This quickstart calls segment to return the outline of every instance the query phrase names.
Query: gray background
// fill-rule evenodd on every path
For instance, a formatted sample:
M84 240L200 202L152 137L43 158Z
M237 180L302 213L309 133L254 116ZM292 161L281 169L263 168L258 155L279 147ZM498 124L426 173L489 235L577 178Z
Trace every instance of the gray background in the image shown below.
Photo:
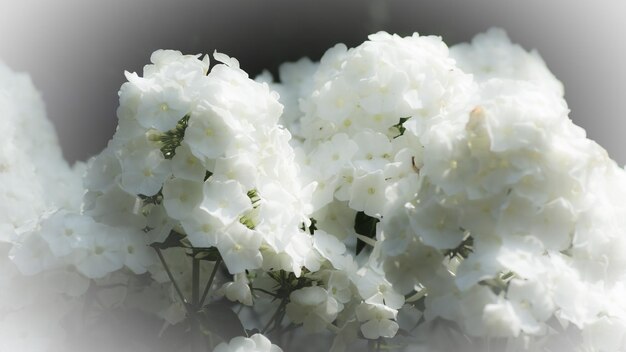
M275 71L279 63L306 55L318 60L325 49L340 41L354 46L365 40L367 34L381 29L402 34L419 33L441 35L448 44L469 40L475 34L493 26L505 28L512 39L525 47L538 49L555 75L563 81L573 120L587 129L589 136L604 146L621 165L626 162L626 144L622 138L626 124L621 103L626 99L624 84L626 77L626 2L615 0L432 0L428 1L376 0L233 0L215 1L169 0L64 0L60 1L0 0L0 58L16 70L28 71L43 95L49 115L57 129L66 158L71 161L84 159L100 151L113 133L116 123L117 90L124 80L123 70L138 71L148 62L150 53L157 48L179 49L186 53L210 53L217 49L238 58L244 68L253 76L265 68Z

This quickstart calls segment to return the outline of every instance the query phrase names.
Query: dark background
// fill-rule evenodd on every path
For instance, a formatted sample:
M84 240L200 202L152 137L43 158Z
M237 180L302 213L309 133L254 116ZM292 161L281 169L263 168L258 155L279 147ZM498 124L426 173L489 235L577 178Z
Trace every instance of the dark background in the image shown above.
M506 29L513 40L528 49L537 48L550 68L564 83L572 119L587 130L590 137L604 146L622 166L626 161L626 144L622 136L626 126L623 110L626 93L623 83L626 79L626 3L618 0L428 0L283 0L227 0L217 1L169 0L55 0L0 0L0 59L16 70L30 72L46 103L49 116L56 126L66 158L71 161L82 160L100 151L111 136L116 125L117 90L124 80L123 70L140 71L153 50L161 48L177 49L187 53L212 53L215 49L238 58L243 68L253 77L265 67L274 71L281 62L307 56L317 60L326 49L338 42L353 46L365 40L368 33L384 30L401 34L419 33L441 35L449 45L471 39L473 35L495 25Z

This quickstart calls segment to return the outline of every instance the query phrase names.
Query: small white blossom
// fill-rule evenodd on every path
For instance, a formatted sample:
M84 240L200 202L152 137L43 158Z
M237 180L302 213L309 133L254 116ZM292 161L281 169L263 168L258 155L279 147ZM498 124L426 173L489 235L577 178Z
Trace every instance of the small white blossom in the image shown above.
M203 199L199 208L214 216L227 225L238 219L246 211L252 208L251 202L241 184L233 180L221 181L210 178L204 183L203 192Z
M219 344L214 350L214 352L282 352L282 349L277 346L272 344L269 339L261 334L254 334L250 338L244 337L236 337L230 340L228 343L224 342Z
M184 97L184 93L181 87L172 84L165 86L154 86L142 93L141 101L138 106L137 113L137 120L144 128L154 128L160 131L167 131L174 128L180 119L182 119L191 109L189 100Z
M164 207L170 217L180 220L184 219L189 216L192 212L203 200L203 183L196 181L190 181L183 179L171 179L165 183L162 190Z
M350 199L349 203L350 207L356 210L365 212L368 215L373 217L377 216L382 212L385 199L385 189L386 185L382 171L378 171L376 172L368 173L354 178L352 185Z
M360 329L366 339L377 339L381 337L394 337L399 329L399 326L395 320L397 315L397 311L382 304L362 303L356 309L357 318L362 324Z
M239 223L235 223L227 228L218 240L217 246L226 266L231 274L241 273L247 270L260 268L262 263L262 256L259 249L261 245L262 237L257 233L251 230Z
M252 295L248 280L245 273L234 274L234 281L225 283L222 288L224 294L229 300L233 301L237 301L245 305L251 306L253 303Z
M161 151L157 149L147 150L141 148L123 156L121 162L122 166L121 183L124 190L132 194L139 194L151 196L157 193L161 188L164 182L171 173L169 163L164 157Z
M324 330L326 326L334 321L339 311L339 307L338 303L324 288L317 286L307 287L292 292L290 296L290 301L287 305L287 316L296 324L304 324L304 330L311 332L319 332Z

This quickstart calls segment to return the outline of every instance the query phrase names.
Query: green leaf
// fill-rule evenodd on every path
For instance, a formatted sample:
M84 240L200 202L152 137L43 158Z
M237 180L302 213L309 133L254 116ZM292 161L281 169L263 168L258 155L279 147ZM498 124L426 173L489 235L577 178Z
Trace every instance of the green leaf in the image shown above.
M191 257L198 260L204 260L213 262L217 261L220 257L220 254L217 248L213 247L208 247L210 248L195 248L195 249L194 253L187 254Z
M201 328L205 334L209 331L217 335L226 341L238 336L247 336L246 331L238 317L224 302L215 302L210 304L205 305L197 315Z
M376 225L380 220L376 218L370 216L361 211L356 214L355 219L354 229L357 234L370 238L375 238L376 232ZM359 239L356 246L356 254L359 254L362 250L365 247L366 243Z
M312 236L317 229L316 223L317 225L317 220L313 218L310 218L311 224L308 228L308 231ZM300 228L302 231L306 231L307 229L307 228L303 222Z
M400 118L398 123L392 127L396 128L399 134L394 137L395 138L396 138L403 135L406 129L403 125L406 121L410 119L410 117L404 117Z
M159 243L157 242L150 244L151 247L160 249L162 250L174 247L185 247L185 246L182 241L187 237L183 234L179 233L175 231L171 231L167 238L166 238L164 242Z
M155 195L151 196L147 196L140 194L138 196L142 201L143 206L150 204L154 204L156 205L161 204L163 198L162 194L162 190L159 190Z
M208 171L207 170L205 174L204 181L205 181L210 178L213 174L212 172Z
M161 151L166 159L171 159L175 155L175 151L177 147L179 147L184 137L190 115L186 115L178 121L177 125L174 129L167 131L160 136L160 141L162 144Z

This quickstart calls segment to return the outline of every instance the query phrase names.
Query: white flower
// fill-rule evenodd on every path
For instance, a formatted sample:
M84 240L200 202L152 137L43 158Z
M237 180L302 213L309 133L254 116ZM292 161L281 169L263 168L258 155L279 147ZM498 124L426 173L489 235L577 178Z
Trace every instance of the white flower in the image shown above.
M227 54L221 53L216 51L212 54L215 59L215 60L220 62L238 72L242 72L242 74L246 74L243 71L239 70L239 62L236 58L228 56Z
M404 210L404 206L397 206L393 208L389 208L385 215L384 227L380 233L378 233L379 236L381 249L386 256L394 257L402 254L407 251L409 244L415 239L416 235L409 224L409 218Z
M225 230L218 240L217 246L226 266L231 274L243 273L246 270L257 269L261 267L262 261L262 256L259 249L261 245L262 237L257 233L249 229L240 223L236 222Z
M399 309L404 303L404 297L395 291L393 287L380 273L375 270L364 267L357 273L358 277L355 281L355 284L361 297L368 303L383 304L393 309Z
M91 236L91 231L93 231L94 222L92 218L75 214L69 213L65 211L60 211L55 213L48 218L40 222L41 230L40 235L48 244L53 254L58 257L69 255L76 247L83 236Z
M326 284L327 289L328 293L340 303L342 304L346 304L352 300L353 298L352 284L349 277L347 272L339 270L335 270L330 272Z
M250 155L242 154L238 154L233 156L216 159L213 173L217 175L222 175L227 179L236 181L240 183L247 189L252 189L256 187L258 183L258 165L255 165L255 162Z
M358 98L350 88L343 78L338 78L326 83L319 91L316 97L319 102L317 113L321 119L328 120L337 125L342 125L349 128L353 122L350 117L353 112L357 107Z
M549 286L549 280L532 280L534 281L514 279L509 284L507 294L507 298L511 303L516 312L519 317L521 324L521 329L525 332L531 334L536 334L543 333L545 328L542 322L547 321L554 312L555 308Z
M154 265L156 258L153 250L148 245L145 240L143 231L136 229L131 229L120 229L123 238L123 242L121 250L124 254L124 265L136 274L142 274L146 272L150 266Z
M175 226L177 225L175 221L168 216L163 206L153 206L145 210L149 211L146 216L146 222L145 226L150 229L147 231L148 243L153 243L155 242L160 243L166 240L169 235Z
M137 110L137 120L144 128L154 128L160 131L167 131L175 128L179 120L183 118L191 109L190 102L185 96L181 87L171 84L163 86L153 85L147 90L143 92Z
M298 324L303 323L305 331L312 332L319 332L324 330L326 326L334 321L339 311L339 304L324 288L317 286L307 287L294 291L290 295L290 301L287 305L287 315L294 323Z
M252 295L248 280L245 273L234 274L234 281L225 283L222 288L225 295L229 300L233 301L237 301L245 305L251 306L253 304Z
M362 303L356 308L357 319L361 322L363 322L360 329L366 339L377 339L381 337L386 337L390 338L395 336L400 326L395 321L397 315L397 311L382 304Z
M140 199L135 195L127 193L118 186L114 186L105 193L86 192L84 206L86 215L92 217L98 222L113 226L126 226L139 229L144 227L147 219L143 215L139 214ZM92 195L95 199L89 199Z
M181 220L189 216L194 209L203 201L203 183L196 181L190 181L182 179L169 179L164 185L162 190L163 198L163 204L169 216L175 219Z
M398 293L404 294L408 294L413 291L418 284L430 281L435 277L433 270L442 265L441 262L435 263L436 258L442 260L435 255L429 258L430 263L417 260L416 255L416 251L411 245L406 248L406 253L396 256L385 257L383 268L387 279ZM431 247L419 246L431 249L431 251L423 251L429 254L435 254ZM416 267L421 264L429 264L431 265L420 267ZM421 259L427 259L422 257Z
M227 118L233 119L231 115L223 116L227 113L221 111L214 107L208 106L199 106L197 110L192 113L189 119L184 140L190 149L194 156L201 160L223 156L227 149L233 142L233 138L235 134L232 127L228 125Z
M340 133L333 136L331 140L319 144L310 157L310 162L313 167L319 170L321 178L325 180L330 178L335 175L344 167L349 164L350 160L357 151L358 147L354 141L348 138L346 134Z
M624 340L626 332L626 324L623 320L616 318L603 316L587 326L582 333L584 338L584 345L592 350L603 351L618 351L624 347Z
M87 174L84 178L85 188L95 191L105 191L114 185L119 179L121 172L121 166L119 161L111 151L111 150L107 148L97 156L89 160L89 165L87 169Z
M549 268L548 264L540 256L544 249L541 243L535 236L516 237L505 238L505 245L500 248L497 259L500 264L523 278L534 279L540 278Z
M333 349L349 342L359 328L366 339L392 338L398 333L397 309L404 310L406 325L417 324L416 339L430 345L442 336L457 341L478 341L497 336L511 350L540 350L560 339L550 326L552 321L580 334L581 349L618 351L626 344L625 243L621 235L626 227L626 172L569 120L562 89L538 56L510 43L504 32L492 30L450 50L438 37L411 36L404 38L379 31L353 50L339 44L326 52L318 64L306 59L280 67L283 83L252 81L234 58L215 52L216 66L209 72L209 58L165 50L155 52L141 76L129 73L121 88L118 129L104 152L90 161L84 181L86 193L76 185L83 166L71 170L63 161L51 128L42 117L44 108L29 84L0 70L0 127L6 136L0 142L0 198L10 200L0 204L0 311L9 312L0 318L0 340L12 350L49 343L39 337L45 328L36 324L33 334L14 327L22 312L38 311L33 303L64 311L78 311L72 304L84 294L89 282L139 284L128 275L150 273L151 282L135 291L122 286L99 294L105 307L141 307L174 324L185 319L185 311L166 272L147 243L163 242L172 231L184 233L193 247L216 247L234 278L220 289L227 298L250 306L253 302L249 279L256 277L261 288L267 271L286 270L307 285L290 293L286 315L309 332L340 332ZM162 253L185 295L190 295L192 280L187 248L173 248ZM215 351L281 351L258 333L250 338L239 337L219 345ZM354 256L358 211L377 220L372 246ZM243 322L258 313L265 314L263 295L241 314ZM405 294L409 303L423 298L424 312L405 307ZM29 284L34 281L47 284L43 291ZM57 326L57 316L47 325ZM24 299L13 291L24 290Z
M196 208L181 223L191 243L195 247L204 248L216 246L220 237L219 237L225 230L225 226L220 220L220 219L199 208Z
M120 157L122 166L121 183L123 189L131 194L151 196L156 194L161 188L164 182L171 173L169 161L165 159L161 151L157 149L145 149L141 148L133 151Z
M189 85L193 80L199 76L206 76L209 68L209 56L205 55L200 61L200 55L183 55L180 51L172 50L156 50L150 57L151 64L145 65L143 69L143 73L145 77L165 79L178 82L184 86Z
M276 83L271 83L271 77L268 78L269 72L266 71L267 75L262 75L256 78L257 81L262 80L270 84L270 88L279 93L280 97L280 103L284 105L284 111L280 118L280 123L287 128L295 136L300 136L300 119L299 98L310 93L313 88L313 76L319 64L305 57L295 62L286 62L279 66L279 70L280 84Z
M342 266L342 258L346 250L345 244L335 237L329 234L322 230L317 229L314 234L313 239L314 248L326 259L336 268L340 269L344 269Z
M333 202L312 215L312 218L317 219L316 227L329 233L343 241L344 240L355 235L354 226L354 220L357 212L349 207L343 202Z
M78 252L75 260L75 264L79 272L90 278L101 278L110 273L122 268L125 262L124 258L125 254L121 250L124 245L124 238L117 233L116 230L103 224L95 223L89 236L83 236L78 246L82 250Z
M385 119L384 114L394 115L399 108L404 102L402 98L405 98L405 92L407 92L409 83L409 78L405 72L384 72L384 63L381 62L379 69L378 75L373 79L366 81L361 87L359 105L368 113L374 115L373 121L377 119L386 120L386 123L381 124L381 130L390 127L396 123L400 119L392 117ZM420 103L416 103L413 107L418 107Z
M503 271L503 267L497 260L500 248L498 241L492 238L479 239L474 239L474 249L472 253L468 255L466 259L462 260L455 273L457 287L461 290L466 290L472 286L483 280L495 277L499 272Z
M51 252L46 242L40 239L36 230L35 232L23 233L20 242L13 246L8 254L8 258L14 263L22 274L27 275L33 275L41 272L45 270L59 266L58 259Z
M512 43L504 30L497 28L490 28L487 32L476 35L470 43L463 43L455 45L450 48L450 56L455 59L459 68L465 72L473 74L476 80L482 81L492 78L505 78L530 81L545 86L556 93L563 95L563 86L548 69L540 56L536 51L526 52L521 46Z
M282 352L282 349L277 346L272 344L270 340L261 334L254 334L250 338L242 337L236 337L230 340L228 343L224 342L220 343L214 350L214 352Z
M385 200L385 191L386 185L382 171L376 171L359 176L355 178L352 184L349 206L354 209L359 211L363 211L368 215L374 217L379 216L382 212Z
M454 303L449 302L450 306L442 309L451 309L457 316L453 319L459 322L467 333L473 336L488 336L491 327L497 334L513 333L519 329L519 325L516 319L516 315L509 310L508 302L495 295L489 287L480 285L475 285L463 295L459 296L453 293L451 295ZM492 305L490 309L485 308L489 305ZM498 305L499 302L504 304L504 306Z
M175 154L172 159L171 164L172 172L174 177L191 181L203 181L207 171L204 166L201 160L200 160L193 155L187 144L184 143L175 149Z
M383 169L390 160L392 153L392 144L389 142L388 137L381 133L366 130L358 133L353 136L353 140L357 144L358 148L354 156L354 160L355 166L367 172L371 172Z
M425 244L439 249L454 248L460 244L463 239L464 233L463 229L459 226L459 211L455 208L450 208L442 206L440 202L433 198L421 200L415 207L408 207L407 210L410 220L410 224L415 233L419 235Z
M518 336L521 327L521 323L511 303L501 298L498 302L485 305L482 317L489 336L500 337Z
M200 205L200 209L203 210L219 219L223 224L227 225L238 219L246 211L252 209L251 200L247 195L241 184L233 180L220 181L210 177L204 184L203 191L203 199Z

